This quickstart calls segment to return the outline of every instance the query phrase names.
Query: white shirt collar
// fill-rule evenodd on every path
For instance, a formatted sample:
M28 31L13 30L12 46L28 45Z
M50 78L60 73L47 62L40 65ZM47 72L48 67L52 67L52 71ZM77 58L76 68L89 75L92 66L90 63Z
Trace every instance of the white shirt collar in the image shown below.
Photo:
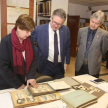
M50 22L49 21L49 31L54 32L54 31L51 27ZM57 34L59 30L56 30Z

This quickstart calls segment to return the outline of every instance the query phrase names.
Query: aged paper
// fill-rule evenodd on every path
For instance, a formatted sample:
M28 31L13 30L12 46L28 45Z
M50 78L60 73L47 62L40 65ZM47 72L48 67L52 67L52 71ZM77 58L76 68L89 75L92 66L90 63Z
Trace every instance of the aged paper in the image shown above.
M76 80L71 77L65 77L63 78L54 80L54 82L63 81L65 81L68 85L72 87L72 86L79 85L81 84Z
M14 108L24 107L36 105L43 103L51 102L52 101L59 100L60 98L60 94L58 93L54 93L45 95L37 96L36 97L32 96L28 90L20 90L16 91L12 91L11 94L14 106Z
M29 8L29 0L7 0L7 6L13 6L20 7Z
M47 85L43 84L44 85L41 84L37 86L39 87L37 88L35 88L31 87L31 89L35 92L33 93L38 93L43 92L52 91L52 88L46 84Z
M90 93L96 96L97 96L97 98L101 97L104 93L105 95L105 92L98 88L91 85L87 83L84 83L78 87L80 89Z
M68 89L72 87L70 86L66 83L64 82L66 81L58 81L56 82L48 82L48 83L54 90L67 89Z
M35 103L35 104L39 103L39 101L37 97L33 97L28 91L29 90L20 90L18 91L12 91L11 94L14 105L14 107L22 106L20 107L26 106L30 106L30 104Z
M15 23L16 21L19 16L19 15L24 14L28 14L29 16L29 9L15 8L11 7L7 7L7 23Z
M56 92L46 83L43 84L38 84L38 88L34 88L31 86L30 86L27 88L32 95L35 96L47 94Z
M60 95L59 97L58 93L53 93L51 94L50 94L38 96L41 102L51 101L52 100L56 100L60 99Z
M12 29L13 29L15 25L7 24L7 34L10 34Z

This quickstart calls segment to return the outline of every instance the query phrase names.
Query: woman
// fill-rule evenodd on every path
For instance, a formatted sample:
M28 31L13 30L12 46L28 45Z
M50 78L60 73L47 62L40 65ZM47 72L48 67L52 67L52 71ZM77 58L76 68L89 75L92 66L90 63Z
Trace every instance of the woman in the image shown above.
M31 31L34 29L35 25L33 20L29 15L23 14L24 15L20 15L16 21L15 25L16 26L12 29L11 34L7 35L1 39L0 48L0 90L4 89L13 88L20 89L24 89L25 85L29 86L29 84L36 88L37 86L35 79L36 68L37 62L37 57L36 55L34 43L32 37L29 35L31 35Z

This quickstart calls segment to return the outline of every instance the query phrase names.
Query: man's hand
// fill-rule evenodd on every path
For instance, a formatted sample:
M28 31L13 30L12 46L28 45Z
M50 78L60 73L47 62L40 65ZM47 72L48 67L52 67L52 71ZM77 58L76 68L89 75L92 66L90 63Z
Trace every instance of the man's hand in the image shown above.
M28 88L30 83L34 88L35 88L39 87L38 86L35 79L31 79L27 80L27 86Z
M17 89L24 89L25 85L23 83L22 86L21 86Z
M68 65L67 63L65 68L66 68L67 71Z

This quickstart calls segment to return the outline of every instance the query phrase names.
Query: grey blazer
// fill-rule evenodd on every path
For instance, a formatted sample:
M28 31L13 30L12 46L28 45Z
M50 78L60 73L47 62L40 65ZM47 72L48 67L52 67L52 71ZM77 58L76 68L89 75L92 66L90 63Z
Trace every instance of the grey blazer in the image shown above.
M102 54L103 56L106 52L108 47L108 32L100 28L98 28L96 33L95 35L89 51L88 58L88 64L89 74L91 75L95 75L99 73L100 71L102 58ZM85 28L81 28L79 29L78 38L78 51L76 59L75 67L75 71L77 71L77 73L80 69L83 63L84 59L84 55L86 48L86 44L88 32L88 27L83 27Z

